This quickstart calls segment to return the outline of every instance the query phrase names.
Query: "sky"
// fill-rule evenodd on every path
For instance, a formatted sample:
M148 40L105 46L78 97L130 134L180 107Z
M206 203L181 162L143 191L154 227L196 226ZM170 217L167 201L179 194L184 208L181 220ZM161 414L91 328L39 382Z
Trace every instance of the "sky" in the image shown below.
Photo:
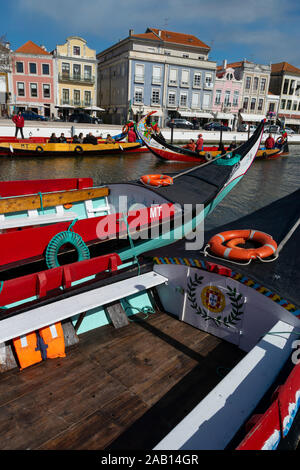
M224 59L230 62L246 59L261 64L267 64L285 61L300 68L300 0L123 0L10 0L12 1L0 0L1 11L0 22L0 36L4 36L14 50L29 40L46 47L50 52L59 44L64 44L68 36L75 35L87 39L87 45L98 53L128 36L130 28L137 34L145 32L148 27L163 29L171 31L192 34L211 47L209 59L221 64Z

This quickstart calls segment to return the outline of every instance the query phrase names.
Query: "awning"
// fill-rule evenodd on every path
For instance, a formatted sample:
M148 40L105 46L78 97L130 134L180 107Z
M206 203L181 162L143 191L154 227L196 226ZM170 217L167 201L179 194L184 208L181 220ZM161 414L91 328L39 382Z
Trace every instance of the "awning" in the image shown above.
M210 119L214 117L213 116L211 113L206 112L202 112L186 111L179 111L179 114L184 117L191 117L202 118L206 118Z
M90 107L85 107L84 109L92 111L105 111L105 109L97 106L92 106Z
M234 115L232 113L228 113L218 112L216 114L216 119L234 119Z
M140 114L145 115L148 113L152 111L156 111L154 115L152 116L162 116L162 109L160 108L154 108L143 106L144 107L138 106L134 106L134 104L131 108L133 112L133 113L137 114L138 113L142 113Z
M300 125L300 117L299 115L299 119L295 119L287 118L285 120L285 124L287 124Z
M65 105L59 105L54 107L57 108L67 108L68 109L75 108L75 107L70 105L64 104Z
M250 122L257 122L262 120L266 118L266 116L265 115L251 114L241 113L240 115L243 121Z

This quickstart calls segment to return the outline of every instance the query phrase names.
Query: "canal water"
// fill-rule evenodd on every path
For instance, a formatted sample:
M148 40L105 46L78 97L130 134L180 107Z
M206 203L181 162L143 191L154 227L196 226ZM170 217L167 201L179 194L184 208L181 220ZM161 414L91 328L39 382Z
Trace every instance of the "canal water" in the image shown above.
M145 174L165 173L185 170L192 165L184 163L173 163L163 162L150 153L127 153L95 157L35 157L31 158L25 157L0 157L0 164L1 180L18 180L75 177L92 177L95 185L100 185L115 182L121 182L134 180ZM256 160L246 175L207 218L205 222L205 229L210 229L237 219L262 207L294 191L299 188L300 172L300 146L290 146L290 152L288 156L283 156L273 160ZM280 214L278 222L280 224Z

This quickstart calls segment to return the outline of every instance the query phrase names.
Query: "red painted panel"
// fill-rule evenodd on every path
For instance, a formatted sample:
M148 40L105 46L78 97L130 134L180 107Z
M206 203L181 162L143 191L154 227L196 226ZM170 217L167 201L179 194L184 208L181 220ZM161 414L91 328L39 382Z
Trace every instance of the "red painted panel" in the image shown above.
M36 180L4 181L0 182L0 197L6 197L15 196L24 194L35 194L39 192L52 192L66 190L77 189L81 189L88 188L93 186L93 178L62 178L60 179L54 179Z
M59 222L59 223L37 227L22 229L0 234L0 266L4 266L8 264L36 257L42 257L51 239L60 232L68 230L71 222ZM112 214L104 216L80 220L77 221L73 227L73 231L79 234L85 243L95 242L96 240L109 238L113 237L117 234L127 232L127 226L123 219L121 214ZM168 220L174 216L174 208L173 204L163 204L159 206L161 210L149 208L133 211L128 214L127 221L129 229L133 231L142 227L146 227L149 223L164 220Z
M1 306L5 306L15 302L35 296L42 297L46 295L49 291L62 287L67 288L71 287L71 283L92 275L100 273L107 270L114 271L122 262L118 254L114 253L105 255L92 259L70 264L28 275L15 279L5 281L0 294L0 302Z

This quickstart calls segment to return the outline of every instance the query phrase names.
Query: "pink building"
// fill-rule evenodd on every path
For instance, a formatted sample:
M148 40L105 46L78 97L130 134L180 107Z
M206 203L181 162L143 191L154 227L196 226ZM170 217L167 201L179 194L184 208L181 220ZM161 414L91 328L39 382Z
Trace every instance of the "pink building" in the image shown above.
M23 45L12 53L12 102L10 112L17 109L23 111L29 109L39 114L49 117L54 113L55 98L54 63L53 56L43 48L30 41Z
M237 119L239 110L241 107L242 93L243 81L237 77L235 69L227 66L227 61L224 61L222 66L217 67L217 71L214 86L213 101L212 110L216 119L221 121L233 129L235 129L237 124Z

